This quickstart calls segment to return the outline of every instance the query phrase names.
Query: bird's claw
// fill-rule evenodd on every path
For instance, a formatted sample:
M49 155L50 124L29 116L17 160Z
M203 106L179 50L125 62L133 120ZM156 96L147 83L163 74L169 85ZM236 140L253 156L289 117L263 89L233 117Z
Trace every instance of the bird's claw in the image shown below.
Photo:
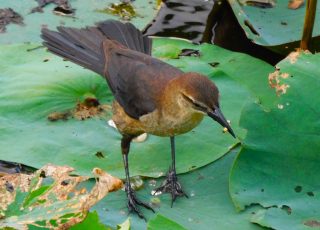
M152 210L150 211L155 212L152 207L148 204L141 201L137 198L133 190L130 189L127 193L128 200L128 204L127 204L129 212L133 212L135 213L141 218L145 220L147 220L146 219L138 207L138 206L142 206L146 208L147 209Z
M182 187L178 181L178 179L175 171L171 169L170 169L167 175L166 179L162 184L161 186L154 190L153 194L170 193L172 198L171 207L173 206L173 202L175 201L177 197L182 196L186 196L184 197L188 198L187 194L183 191Z

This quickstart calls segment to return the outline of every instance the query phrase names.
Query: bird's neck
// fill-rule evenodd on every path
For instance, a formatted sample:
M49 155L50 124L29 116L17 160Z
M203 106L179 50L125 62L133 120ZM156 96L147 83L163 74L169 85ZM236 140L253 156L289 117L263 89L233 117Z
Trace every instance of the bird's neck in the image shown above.
M179 87L179 81L175 80L169 82L162 95L161 102L160 111L161 117L170 120L169 122L172 122L172 125L177 125L177 129L181 125L181 133L186 132L193 128L200 123L204 116L202 113L195 110L190 106L189 102L184 99Z

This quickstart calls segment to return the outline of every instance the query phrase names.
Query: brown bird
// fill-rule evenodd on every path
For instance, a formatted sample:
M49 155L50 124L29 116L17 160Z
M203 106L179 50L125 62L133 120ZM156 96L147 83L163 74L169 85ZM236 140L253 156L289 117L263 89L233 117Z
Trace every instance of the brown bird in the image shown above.
M170 137L172 159L172 163L164 183L156 191L160 193L165 192L171 193L173 203L177 196L187 196L182 189L176 175L175 158L175 136L190 131L200 123L206 114L226 128L233 137L235 136L219 107L219 92L215 84L206 77L200 74L191 72L185 73L178 69L155 58L151 57L151 39L145 36L130 23L123 23L113 20L108 20L91 27L87 27L82 29L58 27L58 32L42 29L42 36L45 45L51 52L104 76L115 98L113 105L113 120L122 135L121 146L126 178L125 188L128 199L128 205L129 211L134 211L143 219L143 215L138 207L142 206L153 211L151 207L137 198L130 184L130 179L128 157L130 146L132 139L143 133L147 133L159 136Z

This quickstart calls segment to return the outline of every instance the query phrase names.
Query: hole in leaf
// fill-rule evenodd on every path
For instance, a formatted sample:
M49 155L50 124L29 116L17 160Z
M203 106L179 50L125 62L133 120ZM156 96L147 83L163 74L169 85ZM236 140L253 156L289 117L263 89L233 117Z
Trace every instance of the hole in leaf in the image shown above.
M292 213L292 209L288 206L286 205L282 205L281 209L287 212L288 216L289 215Z
M97 156L99 158L105 158L104 154L100 151L96 152L95 156Z
M182 49L180 54L178 55L179 57L184 56L190 56L197 57L201 56L201 54L199 50L191 49Z
M216 67L221 63L217 62L212 62L208 64L212 66L212 67Z
M46 176L45 171L41 171L40 175L39 176L39 177L46 178Z
M260 36L260 35L255 29L251 23L247 20L245 20L244 23L250 30L252 33L258 36Z
M55 14L63 16L69 16L73 15L74 11L73 9L65 8L61 6L58 6L54 8L53 11Z
M306 193L308 194L306 195L313 197L314 195L315 194L311 191L310 191Z
M300 193L302 190L302 186L298 185L294 188L295 192Z

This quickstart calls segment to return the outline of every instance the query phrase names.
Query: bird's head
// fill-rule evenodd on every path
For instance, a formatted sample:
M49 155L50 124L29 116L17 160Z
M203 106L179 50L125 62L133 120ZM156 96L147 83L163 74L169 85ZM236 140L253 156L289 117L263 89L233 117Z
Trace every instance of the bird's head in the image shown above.
M220 109L219 102L219 91L215 84L206 77L200 74L196 73L189 73L191 72L184 74L179 77L179 90L182 97L185 101L184 105L185 104L196 112L199 112L207 115L212 118L225 128L227 128L228 132L234 137L236 136Z

